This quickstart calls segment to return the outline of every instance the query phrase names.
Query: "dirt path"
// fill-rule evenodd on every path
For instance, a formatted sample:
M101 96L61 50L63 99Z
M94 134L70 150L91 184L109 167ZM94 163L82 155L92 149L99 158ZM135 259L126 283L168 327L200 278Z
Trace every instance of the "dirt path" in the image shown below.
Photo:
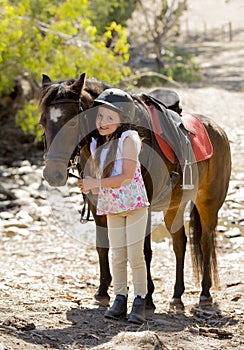
M231 85L225 86L228 90L220 89L224 79L228 85L231 80L237 84L243 84L243 71L238 77L229 72L229 66L236 67L238 72L239 61L235 61L236 55L226 50L232 58L230 65L222 65L224 52L220 51L215 57L221 67L217 69L209 59L212 54L206 52L205 71L211 84L197 88L178 89L184 109L189 112L203 113L213 118L225 128L230 139L233 158L233 169L228 197L220 213L218 244L220 288L212 291L215 304L210 307L202 308L197 304L200 290L192 275L189 248L187 248L185 276L186 289L183 299L185 306L185 312L169 312L169 303L173 290L175 261L170 238L164 229L161 217L155 215L154 222L152 273L155 285L154 301L157 307L154 317L141 327L130 325L125 321L113 322L103 320L104 308L95 304L93 296L98 286L98 267L97 256L94 246L94 224L80 227L78 211L80 198L71 183L72 195L64 197L66 201L58 221L57 214L48 200L42 181L42 166L27 163L17 163L14 168L0 167L1 186L6 190L5 194L1 193L0 210L0 227L1 231L0 258L1 273L0 282L0 350L87 349L180 349L195 350L244 349L243 336L244 306L243 299L243 188L244 181L243 148L243 92L230 91ZM200 57L203 63L203 50ZM130 292L129 297L131 303L132 297Z
M97 274L98 270L95 250L71 239L68 235L57 232L54 221L49 219L47 223L40 222L40 231L28 229L28 235L20 234L5 235L2 240L1 257L1 276L0 331L0 349L73 349L90 349L100 344L100 349L192 349L242 349L243 293L242 286L242 271L240 263L242 253L240 247L233 250L233 244L219 249L219 259L221 290L213 290L215 305L210 308L201 309L197 304L200 289L192 278L188 251L186 262L186 291L184 297L185 313L169 313L169 302L173 287L173 275L174 259L170 240L166 239L160 244L153 243L153 276L156 288L154 299L157 307L154 317L143 326L133 326L124 321L110 322L103 319L104 308L99 308L94 302L93 295L98 284Z
M232 91L244 91L244 45L241 36L239 40L231 42L203 42L187 43L183 46L192 53L195 59L196 64L200 66L202 71L202 85L222 88Z
M211 349L243 349L243 252L243 225L243 185L244 181L243 168L243 131L242 127L243 113L242 109L243 93L232 92L208 87L199 89L187 89L179 90L183 106L187 106L188 111L204 111L225 127L231 142L233 157L233 169L228 198L220 213L218 248L220 283L220 289L212 291L215 304L210 308L202 309L197 305L200 287L192 277L189 246L187 250L185 276L186 289L183 300L185 304L185 313L169 312L169 303L173 290L175 261L170 238L164 231L161 216L154 217L154 240L161 243L153 243L153 251L152 272L155 285L154 301L157 307L154 318L141 327L129 325L126 321L114 322L104 321L103 315L105 309L97 306L94 301L93 296L98 286L98 267L97 256L94 246L94 227L92 223L87 226L79 226L78 202L79 198L73 186L71 197L67 197L58 220L57 213L47 199L47 194L44 190L41 175L42 168L38 165L32 165L27 162L18 164L13 168L1 167L1 183L7 191L5 198L1 198L1 229L0 264L1 268L0 289L1 293L0 308L0 349L8 350L57 349L87 349L91 348L108 349ZM72 236L71 231L75 232L76 225L78 225L77 233ZM70 219L66 215L70 210ZM76 216L71 215L75 209ZM130 303L133 298L130 292Z

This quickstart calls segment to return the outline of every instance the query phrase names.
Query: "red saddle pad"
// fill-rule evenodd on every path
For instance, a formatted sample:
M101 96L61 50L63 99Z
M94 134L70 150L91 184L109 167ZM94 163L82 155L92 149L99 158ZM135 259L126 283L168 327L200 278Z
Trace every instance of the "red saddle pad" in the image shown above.
M186 128L193 131L194 133L189 132L191 139L195 158L195 162L199 162L210 158L213 154L213 148L208 134L204 126L200 120L196 116L186 113L182 113L181 117ZM162 128L157 109L152 105L148 106L149 107L152 124L155 134L158 143L163 153L170 162L175 163L175 154L173 150L168 143L164 140L162 136L164 132Z

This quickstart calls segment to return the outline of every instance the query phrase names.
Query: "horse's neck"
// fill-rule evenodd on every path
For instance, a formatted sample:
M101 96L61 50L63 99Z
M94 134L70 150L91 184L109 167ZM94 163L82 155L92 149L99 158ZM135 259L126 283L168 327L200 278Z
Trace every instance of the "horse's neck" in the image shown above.
M91 154L90 149L90 143L88 142L83 145L82 146L80 151L80 155L82 160L86 161L90 158Z
M90 175L91 169L91 159L90 144L89 142L85 142L87 143L83 144L80 150L80 165L82 170L85 176L86 175Z
M87 79L85 85L85 91L89 93L93 99L97 98L104 90L110 88L111 86L100 81L98 81L94 79Z

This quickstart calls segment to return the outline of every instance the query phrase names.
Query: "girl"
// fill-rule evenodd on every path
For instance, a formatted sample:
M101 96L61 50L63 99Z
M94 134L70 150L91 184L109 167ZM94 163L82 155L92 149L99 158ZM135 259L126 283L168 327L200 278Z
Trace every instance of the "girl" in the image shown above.
M145 260L143 251L149 205L138 158L141 147L141 141L137 132L131 129L130 123L135 115L135 105L130 95L119 89L106 89L95 101L95 106L98 106L98 112L96 117L97 139L92 139L90 147L95 171L97 175L96 178L87 177L77 182L82 192L98 192L97 215L107 215L108 233L112 257L112 270L115 299L111 308L105 312L105 318L116 319L127 316L127 258L130 264L132 271L135 298L133 303L131 312L128 316L128 321L139 324L145 322L145 298L147 290L147 277Z

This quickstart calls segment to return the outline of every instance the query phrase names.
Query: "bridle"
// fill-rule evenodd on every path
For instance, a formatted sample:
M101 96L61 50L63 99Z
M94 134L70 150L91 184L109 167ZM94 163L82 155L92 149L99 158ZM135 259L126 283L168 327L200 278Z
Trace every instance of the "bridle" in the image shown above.
M47 103L47 107L52 106L54 106L58 104L65 104L70 103L79 105L78 106L78 115L84 111L81 105L80 98L78 101L74 99L54 99L54 101L53 101L48 104ZM67 160L59 154L57 153L52 152L48 152L47 147L46 139L45 135L45 131L44 130L42 137L43 135L44 153L44 161L46 157L47 152L50 159L50 156L53 161Z
M68 177L73 177L77 179L82 179L84 174L80 161L80 155L81 147L80 142L76 147L69 160L69 164L67 170ZM86 194L82 193L83 197L83 207L80 212L81 216L80 221L81 223L85 223L89 221L93 221L93 219L90 219L90 202L89 202ZM66 99L57 99L49 103L47 106L53 106L59 104L65 104L70 103L78 105L78 115L82 114L84 111L80 100L70 99L64 98ZM52 152L48 152L46 142L45 132L43 133L44 155L44 161L48 155L49 159L51 158L52 161L66 161L66 158L61 154ZM75 169L77 169L79 176L75 175L74 172Z

